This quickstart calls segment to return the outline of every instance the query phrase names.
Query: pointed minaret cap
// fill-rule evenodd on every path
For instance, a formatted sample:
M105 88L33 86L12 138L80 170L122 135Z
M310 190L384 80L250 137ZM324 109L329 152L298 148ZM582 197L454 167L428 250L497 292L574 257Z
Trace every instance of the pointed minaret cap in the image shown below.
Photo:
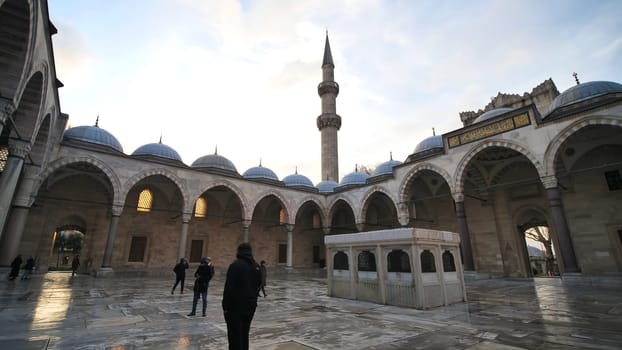
M324 53L323 59L322 68L328 65L334 68L334 65L328 37L328 31L326 31L326 37Z

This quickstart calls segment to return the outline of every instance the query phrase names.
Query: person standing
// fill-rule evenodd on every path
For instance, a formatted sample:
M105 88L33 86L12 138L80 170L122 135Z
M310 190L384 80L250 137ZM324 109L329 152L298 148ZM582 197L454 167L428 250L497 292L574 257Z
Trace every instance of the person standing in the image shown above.
M267 278L267 271L266 267L265 262L263 259L260 264L261 279L261 283L260 288L262 293L265 298L267 295L265 291L265 289ZM260 296L259 291L258 292L258 296Z
M21 278L21 280L29 279L31 274L35 267L35 260L31 255L24 266L24 272Z
M183 294L184 288L186 269L190 268L189 267L188 262L183 258L181 258L178 264L176 264L173 270L174 271L176 276L176 280L172 289L171 294L174 294L175 289L180 282L181 282L181 290L180 294Z
M261 274L259 265L254 260L251 247L249 243L242 243L238 246L237 253L237 259L229 266L227 271L223 294L222 305L224 316L227 326L227 332L229 347L230 350L245 350L249 349L249 335L250 327L257 305L257 299L258 293L261 283Z
M80 265L79 255L75 255L73 260L72 261L71 265L72 269L72 275L71 275L73 278L76 273L77 275L77 271Z
M211 263L211 258L207 257L208 258L203 257L194 275L196 278L194 285L194 291L192 311L187 316L196 316L196 308L199 297L202 297L203 301L202 310L202 316L205 317L206 315L208 287L210 281L214 274L214 269Z
M19 270L22 263L22 261L21 254L18 254L14 259L11 264L11 270L9 276L9 280L14 280L19 274Z

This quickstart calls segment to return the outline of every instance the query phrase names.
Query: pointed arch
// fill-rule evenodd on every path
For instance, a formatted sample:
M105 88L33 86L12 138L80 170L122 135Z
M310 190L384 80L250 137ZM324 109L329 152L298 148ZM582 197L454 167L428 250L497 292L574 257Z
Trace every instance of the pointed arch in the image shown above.
M296 203L292 209L292 216L294 221L297 216L299 211L305 204L309 202L313 202L318 208L320 212L321 217L323 218L326 210L316 197L308 196L306 196Z
M543 177L545 172L540 159L528 148L514 141L495 139L487 140L480 143L471 149L461 160L454 174L455 181L453 186L452 193L462 193L464 190L464 177L465 171L471 160L478 154L488 148L493 147L507 148L515 151L526 157L536 169L540 177Z
M182 201L183 205L182 212L186 213L194 207L187 207L188 197L188 192L185 185L185 181L184 181L171 171L165 168L157 168L155 169L150 169L144 170L136 174L126 181L123 185L121 194L125 202L125 198L131 189L141 180L151 176L155 176L159 175L165 177L175 184L180 192L182 196Z
M250 220L251 216L248 215L249 211L249 207L248 200L238 186L231 182L226 180L221 179L217 181L208 183L208 184L200 189L189 194L187 198L188 201L185 205L186 208L194 208L194 203L199 196L213 188L220 187L224 187L232 191L237 197L240 202L242 216L243 214L242 220Z
M392 202L396 215L399 217L399 209L396 198L387 190L383 186L376 185L369 189L366 193L362 198L361 202L362 204L360 209L359 218L366 218L367 211L369 206L371 197L376 193L380 193L386 195L388 199Z
M32 138L34 133L35 127L38 126L39 117L42 111L45 100L44 85L45 87L48 76L42 72L47 72L47 66L41 64L45 67L41 70L34 71L29 77L25 87L16 98L16 108L13 117L15 124L10 132L11 137L19 138L25 141L32 142Z
M414 166L404 177L400 185L398 195L399 199L395 204L403 203L407 203L410 199L408 193L408 189L412 182L418 175L421 171L430 171L435 173L442 177L446 182L450 188L450 190L453 194L453 180L449 173L440 167L434 164L425 162L427 163L420 163Z
M609 126L622 127L622 119L614 116L603 116L597 115L580 119L571 124L559 132L550 142L544 154L544 174L548 176L555 176L555 160L561 147L567 139L578 131L588 126L596 125Z
M340 196L333 198L328 207L329 208L328 213L328 217L326 218L326 222L330 227L332 224L336 209L340 202L342 202L346 204L352 213L354 224L355 225L361 222L361 218L357 216L359 211L354 209L357 207L353 205L352 201L347 198L343 196Z
M16 101L15 97L20 88L19 84L24 80L22 78L28 66L28 62L33 50L36 24L35 18L37 2L20 0L8 0L0 4L0 32L10 32L11 36L4 36L0 38L0 50L9 57L3 59L7 62L0 71L0 95L11 98Z
M292 209L290 207L289 203L284 196L278 192L273 190L269 190L264 192L257 196L255 200L249 208L251 210L248 216L251 219L257 205L265 198L270 196L274 196L280 203L282 207L285 211L286 221L287 224L294 224L295 217L293 220L291 213Z

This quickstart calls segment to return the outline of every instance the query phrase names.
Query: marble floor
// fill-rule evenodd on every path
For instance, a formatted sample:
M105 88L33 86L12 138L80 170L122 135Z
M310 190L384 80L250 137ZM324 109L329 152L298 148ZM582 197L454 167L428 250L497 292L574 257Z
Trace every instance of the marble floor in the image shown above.
M511 280L480 280L467 283L469 302L430 310L417 310L327 297L325 279L298 276L269 280L268 296L260 299L251 330L251 349L273 350L354 349L622 349L622 290L614 289L564 286L559 279ZM33 276L31 280L0 281L0 349L28 349L227 349L226 328L220 305L223 287L222 277L217 276L210 286L207 317L187 317L192 301L192 293L170 295L170 289L174 278L98 278L82 275L72 278L68 273L49 273Z

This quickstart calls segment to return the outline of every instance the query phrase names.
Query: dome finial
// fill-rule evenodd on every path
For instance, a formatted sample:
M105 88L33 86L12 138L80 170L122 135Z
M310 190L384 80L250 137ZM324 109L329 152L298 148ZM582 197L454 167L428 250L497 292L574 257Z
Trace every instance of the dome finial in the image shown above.
M297 165L295 168L295 174L298 174L297 169Z
M159 144L162 144L162 132L159 139Z
M432 126L433 136L436 136L435 132L435 128L433 127Z
M259 167L262 167L262 158L260 157Z
M578 74L575 72L574 71L572 75L574 76L577 86L578 84L579 86L580 82L578 78Z
M358 164L355 164L355 172L358 172Z
M98 127L99 118L99 114L98 112L96 119L95 125L93 126Z
M218 155L217 150L218 152L217 143L215 146L215 151L214 155Z
M393 160L392 155L392 151L390 151L390 160L392 161Z

